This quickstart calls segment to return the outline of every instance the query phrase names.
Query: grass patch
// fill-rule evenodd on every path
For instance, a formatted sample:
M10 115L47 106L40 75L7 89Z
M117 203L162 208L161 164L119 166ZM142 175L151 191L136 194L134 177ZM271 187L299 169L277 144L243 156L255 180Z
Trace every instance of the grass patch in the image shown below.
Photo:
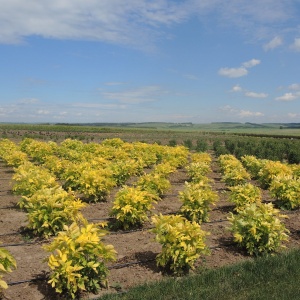
M146 299L167 300L184 299L188 300L203 299L209 300L224 299L236 299L240 300L244 299L263 300L269 299L288 300L299 299L300 287L300 250L296 249L279 255L263 257L237 264L212 270L206 270L199 274L179 279L171 278L156 283L146 284L132 289L127 293L116 295L106 295L100 298L102 300L111 300L124 299L128 300L139 299L148 300Z

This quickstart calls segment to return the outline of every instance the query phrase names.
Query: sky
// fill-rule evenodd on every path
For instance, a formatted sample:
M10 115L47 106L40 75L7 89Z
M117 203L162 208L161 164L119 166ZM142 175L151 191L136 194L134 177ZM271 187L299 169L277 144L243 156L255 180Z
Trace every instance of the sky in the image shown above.
M173 122L178 123L243 122L265 123L300 122L300 0L150 0L0 0L0 122L76 123L111 122Z

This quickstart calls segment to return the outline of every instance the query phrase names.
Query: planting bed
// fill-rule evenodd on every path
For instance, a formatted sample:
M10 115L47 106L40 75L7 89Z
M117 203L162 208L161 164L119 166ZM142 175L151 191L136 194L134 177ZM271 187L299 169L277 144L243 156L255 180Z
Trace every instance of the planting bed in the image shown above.
M29 299L33 300L46 299L61 299L47 283L46 277L49 273L49 268L44 260L49 255L42 249L42 245L50 241L43 239L32 239L25 233L21 233L27 222L26 214L15 205L21 197L12 194L12 185L11 178L13 174L13 169L0 162L0 240L2 244L15 258L17 262L17 269L3 277L9 284L9 288L4 293L4 299ZM109 284L108 289L103 289L99 292L99 296L107 293L125 291L135 285L162 279L168 275L164 274L161 269L156 266L155 258L162 246L154 241L154 235L147 230L152 227L151 221L145 223L141 229L133 231L112 231L104 239L105 244L112 244L117 252L117 261L110 263ZM209 215L210 222L202 224L200 228L211 233L207 238L207 244L211 249L211 255L202 257L195 264L200 273L202 268L214 268L238 262L247 259L252 259L246 253L233 244L232 235L228 230L229 222L226 220L229 212L233 210L233 205L228 202L228 195L225 185L221 180L221 175L218 165L215 160L212 164L212 171L208 176L213 179L212 188L218 192L219 199ZM165 195L152 212L165 214L170 213L176 213L179 209L181 204L178 196L179 192L183 190L187 175L184 169L180 169L170 175L171 188ZM105 202L90 204L82 211L84 216L91 222L97 222L108 217L117 188L115 188ZM288 213L289 218L284 220L286 226L290 231L290 238L286 246L290 248L299 247L299 242L300 215L298 211ZM267 191L263 191L263 201L272 201ZM95 298L94 294L83 294L82 299Z

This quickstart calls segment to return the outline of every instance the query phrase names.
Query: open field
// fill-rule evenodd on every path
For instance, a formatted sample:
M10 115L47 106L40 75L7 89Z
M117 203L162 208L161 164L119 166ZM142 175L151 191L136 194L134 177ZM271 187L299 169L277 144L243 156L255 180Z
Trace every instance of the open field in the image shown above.
M42 131L72 133L70 132L87 133L113 133L117 132L125 134L129 132L144 133L151 133L158 134L162 132L194 133L197 132L201 135L204 134L239 134L262 135L273 136L271 135L286 136L300 136L300 123L265 123L261 124L251 123L240 123L220 122L205 124L181 123L151 123L111 123L81 124L0 124L0 131L5 132L13 130L17 130L27 134L31 131L35 133Z
M4 278L11 284L5 294L6 299L61 299L46 283L45 277L50 273L47 265L43 260L48 256L40 246L50 241L39 238L30 237L27 232L22 231L27 224L27 217L25 212L15 205L21 198L12 193L12 181L13 169L1 161L0 166L0 191L1 195L0 208L0 240L17 260L18 268ZM154 241L154 235L147 230L153 225L148 221L144 223L142 227L133 231L111 231L109 235L105 237L104 242L114 246L118 254L116 262L110 264L109 283L109 288L100 291L99 296L112 292L121 292L139 284L156 281L168 277L162 270L156 266L155 257L161 250L161 246ZM93 127L71 127L70 132L64 127L57 131L47 130L43 127L32 127L2 128L2 133L17 143L21 141L24 136L38 138L45 141L53 140L59 142L70 137L81 140L85 143L90 142L100 142L106 139L117 137L129 142L142 141L149 143L158 142L167 146L171 139L180 144L189 139L195 143L198 138L205 136L211 145L215 138L221 138L224 134L219 132L171 131L147 129L129 129L105 128L98 131ZM228 230L229 223L227 219L229 212L233 210L233 205L228 200L228 190L221 178L221 172L214 153L210 147L209 152L213 155L212 170L208 176L212 181L212 188L219 194L219 199L216 205L210 213L210 221L201 225L202 229L211 233L207 238L207 243L211 251L211 255L202 257L196 262L197 272L206 269L212 269L253 259L235 245L231 234ZM157 203L151 213L159 213L166 214L178 212L181 205L178 196L180 191L184 190L184 182L189 179L185 168L180 168L170 175L171 188L164 195L161 201ZM92 222L102 219L108 218L118 187L112 190L105 202L91 203L82 211L85 218ZM288 249L299 248L299 242L300 214L298 210L288 214L289 218L283 221L290 232L290 239L286 245ZM264 202L270 202L274 201L267 190L262 190ZM92 298L96 295L83 295L83 298ZM259 182L252 180L253 185L259 186ZM134 182L135 178L131 178L129 184Z

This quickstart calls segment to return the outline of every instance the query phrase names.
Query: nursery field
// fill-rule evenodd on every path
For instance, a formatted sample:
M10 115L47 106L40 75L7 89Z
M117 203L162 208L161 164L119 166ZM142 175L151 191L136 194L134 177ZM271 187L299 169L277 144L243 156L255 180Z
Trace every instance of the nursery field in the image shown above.
M206 136L205 144L202 135L162 132L158 133L138 131L90 133L68 134L64 132L35 132L39 139L28 136L22 131L7 131L5 138L0 139L4 153L18 151L24 153L24 161L30 161L36 167L42 167L48 170L59 186L72 190L78 199L86 205L78 210L89 224L106 222L108 233L100 239L106 245L112 245L116 252L115 260L104 263L108 266L107 287L102 287L96 294L82 291L77 295L83 299L97 299L105 294L125 292L132 287L147 282L154 282L175 274L165 267L157 265L156 258L162 251L162 244L155 240L156 234L152 231L155 226L151 217L156 215L171 216L186 214L182 210L182 196L187 188L187 182L191 183L195 174L191 175L191 164L196 163L197 153L206 153L210 158L207 163L208 169L204 176L197 179L217 196L215 200L205 207L208 219L198 221L202 231L209 233L205 238L205 244L209 253L203 253L193 262L194 270L190 270L191 274L206 269L211 269L247 260L252 260L255 256L249 254L245 247L239 247L230 229L231 223L227 218L237 213L237 206L230 197L234 179L227 180L220 162L220 155L213 146L214 138L219 139L219 135ZM7 249L15 259L17 267L3 277L8 286L3 295L3 299L63 299L48 282L51 271L47 264L49 252L45 251L45 245L50 245L55 238L52 231L43 231L42 223L35 227L36 219L29 219L33 210L28 206L29 200L23 200L23 209L19 206L24 190L17 186L20 177L15 177L22 162L10 161L0 148L1 157L0 166L0 247ZM121 222L116 207L116 200L124 186L135 188L142 178L157 172L158 166L166 162L174 166L165 172L162 181L169 183L157 193L157 197L145 210L145 215L142 220L136 222L126 219ZM283 251L299 247L300 214L298 210L299 203L294 203L293 209L286 209L290 204L285 202L284 211L278 200L269 188L270 182L264 185L257 176L247 176L237 183L248 183L260 190L262 204L274 203L287 218L277 215L285 228L289 240L278 243L287 247L276 251ZM106 170L108 164L115 181L107 190L92 191L86 187L93 184L93 178L89 184L79 182L88 170L95 171L102 167ZM137 162L141 163L134 172L126 165L128 173L116 169L118 161L127 162L133 166ZM299 183L299 172L297 164L293 164L294 180ZM58 168L62 160L69 169L67 176L64 167ZM104 174L96 173L95 181ZM198 151L197 146L202 146L203 152ZM174 156L178 157L180 162L173 160ZM49 160L54 155L58 160ZM241 163L241 156L237 154L238 159ZM226 145L222 143L222 147L226 150ZM202 142L196 142L200 137Z

